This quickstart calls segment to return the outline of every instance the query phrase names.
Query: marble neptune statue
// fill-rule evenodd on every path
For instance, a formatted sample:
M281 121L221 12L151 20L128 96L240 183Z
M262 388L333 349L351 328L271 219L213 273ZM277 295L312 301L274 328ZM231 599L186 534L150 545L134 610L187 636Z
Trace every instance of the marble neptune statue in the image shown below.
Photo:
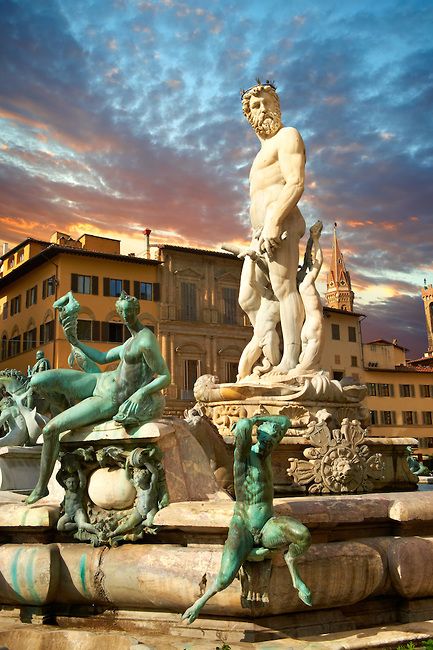
M256 321L268 318L269 302L251 279L256 267L263 276L263 264L274 300L278 301L282 336L282 356L277 364L269 371L273 374L284 375L297 366L301 350L301 331L304 320L304 307L297 285L297 275L299 256L299 242L305 231L305 221L297 205L304 191L304 172L306 160L305 148L302 138L295 128L283 126L278 96L273 83L259 83L242 94L242 106L244 114L255 131L261 146L250 170L250 215L253 232L251 248L261 260L261 268L258 267L253 255L245 255L239 297L240 305L247 314L255 329ZM273 317L274 327L278 324L278 318Z
M48 494L47 485L59 452L59 435L64 431L106 420L112 419L126 426L133 426L159 417L164 407L164 399L159 392L170 383L170 374L159 348L155 335L139 321L139 301L122 291L115 308L132 335L124 343L105 352L93 348L79 341L76 335L76 317L79 305L70 292L55 303L66 336L75 351L79 351L86 361L85 372L73 369L54 369L35 374L31 379L31 389L37 393L52 399L57 397L72 405L53 417L43 429L44 439L39 480L35 488L26 501L31 504ZM108 364L114 361L120 362L115 370L99 373L96 364Z

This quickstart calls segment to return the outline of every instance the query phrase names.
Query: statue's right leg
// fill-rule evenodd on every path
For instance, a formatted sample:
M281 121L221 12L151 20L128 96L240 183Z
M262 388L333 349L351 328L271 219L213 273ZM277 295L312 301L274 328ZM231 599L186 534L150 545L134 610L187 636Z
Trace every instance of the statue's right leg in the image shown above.
M59 437L62 432L105 419L110 419L117 411L117 407L110 398L104 398L97 396L91 396L56 416L46 424L43 430L43 435L44 441L42 449L41 458L40 473L37 485L26 500L26 504L31 504L48 495L48 490L47 485L53 471L55 463L59 453ZM79 373L85 378L85 373Z
M201 597L189 608L185 612L182 616L182 620L187 620L189 625L196 619L204 605L212 596L228 587L233 581L237 574L241 566L250 553L253 547L253 537L246 527L242 519L235 515L230 523L227 540L225 542L219 571L213 583Z

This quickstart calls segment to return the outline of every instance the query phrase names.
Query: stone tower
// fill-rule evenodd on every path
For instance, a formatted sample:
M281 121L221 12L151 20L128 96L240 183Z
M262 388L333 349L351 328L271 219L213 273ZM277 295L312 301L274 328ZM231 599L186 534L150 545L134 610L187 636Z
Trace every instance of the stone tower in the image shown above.
M422 289L422 298L424 303L426 323L427 334L428 342L428 353L433 356L433 287L430 283L427 287L426 280L424 280L424 286Z
M331 263L327 278L327 290L325 295L327 306L346 311L353 311L354 294L351 288L351 284L350 275L345 266L342 253L341 253L336 234L337 225L335 222L334 229L332 255Z

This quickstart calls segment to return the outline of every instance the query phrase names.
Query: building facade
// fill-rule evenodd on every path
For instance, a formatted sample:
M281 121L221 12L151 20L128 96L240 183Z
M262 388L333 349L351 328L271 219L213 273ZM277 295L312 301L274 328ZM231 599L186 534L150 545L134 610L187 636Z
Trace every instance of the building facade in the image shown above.
M193 400L193 386L197 377L208 373L217 375L222 382L235 380L240 354L251 336L252 330L240 309L237 299L242 262L230 253L192 249L166 245L153 247L146 258L120 254L120 241L86 234L76 240L63 233L55 233L49 242L29 238L3 255L2 276L0 280L0 315L1 325L0 370L11 366L25 373L34 363L36 350L41 349L53 368L66 367L70 348L52 306L56 299L71 290L81 305L77 334L81 341L105 351L125 340L130 335L115 311L115 302L122 289L140 299L142 323L154 330L173 378L167 393L173 411L181 413Z
M29 238L3 255L2 276L0 280L0 319L1 323L0 368L13 367L25 373L34 362L36 349L41 349L53 368L66 367L70 348L52 306L57 298L72 290L81 306L78 324L79 339L105 351L124 341L128 334L115 309L115 301L123 288L141 299L141 321L155 330L159 319L159 300L158 261L120 255L120 241L85 234L76 241L62 233L55 233L49 243Z

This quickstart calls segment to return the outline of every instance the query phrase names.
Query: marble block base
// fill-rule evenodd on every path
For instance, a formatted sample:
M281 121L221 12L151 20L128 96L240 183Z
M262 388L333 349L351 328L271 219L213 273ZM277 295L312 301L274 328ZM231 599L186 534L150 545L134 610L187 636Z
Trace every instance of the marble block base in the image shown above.
M10 447L0 447L0 490L8 490L28 493L35 487L39 472L41 451L41 447Z

